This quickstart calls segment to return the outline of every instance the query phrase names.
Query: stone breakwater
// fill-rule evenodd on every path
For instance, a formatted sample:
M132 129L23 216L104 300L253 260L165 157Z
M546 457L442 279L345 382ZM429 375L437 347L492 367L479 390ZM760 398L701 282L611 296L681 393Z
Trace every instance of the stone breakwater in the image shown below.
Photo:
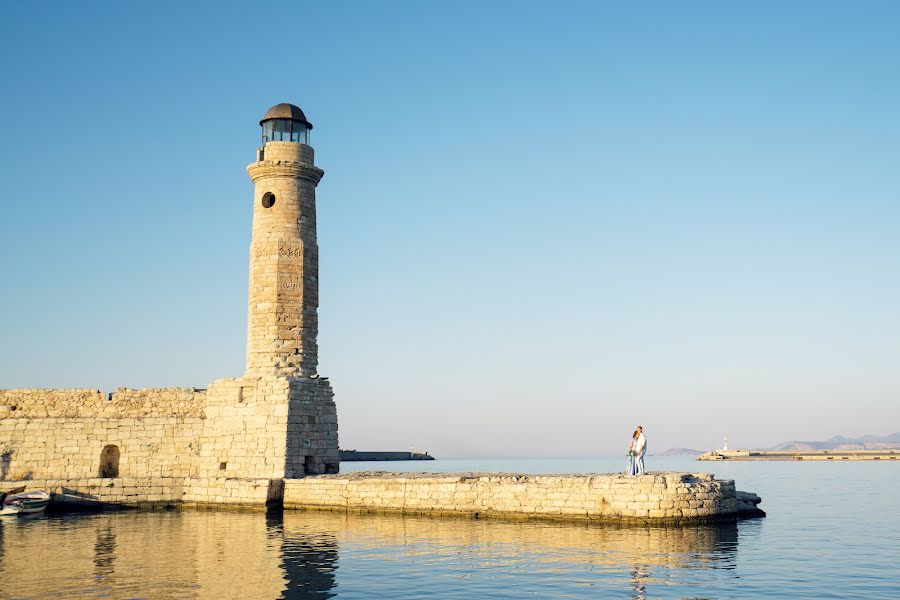
M843 450L839 449L825 450L793 450L771 451L731 450L718 450L705 453L696 458L700 461L730 460L743 461L767 460L772 461L798 460L817 461L835 461L848 460L852 461L867 460L900 460L900 449L885 448L874 450Z
M598 521L623 521L669 523L718 521L765 515L756 505L761 501L756 495L737 491L733 480L719 480L706 473L658 473L632 477L614 474L558 475L536 475L481 473L430 474L418 473L378 473L317 476L284 481L283 502L285 509L311 509L420 514L442 514L478 517L523 518Z
M125 508L234 507L257 509L280 505L283 485L283 480L227 478L145 477L121 477L117 478L54 478L19 481L0 481L0 492L24 485L28 491L43 490L51 493L51 509L56 510L66 510L66 506L87 509Z
M434 473L376 473L312 476L296 479L197 478L185 477L53 478L0 482L0 491L26 484L29 490L44 489L52 494L52 506L58 509L70 506L102 508L205 507L235 507L255 509L282 506L286 509L315 509L352 512L368 512L579 521L672 524L703 523L766 515L755 506L761 501L755 494L737 491L732 480L718 480L706 473L658 473L635 477L619 475L534 475L483 473L438 474Z

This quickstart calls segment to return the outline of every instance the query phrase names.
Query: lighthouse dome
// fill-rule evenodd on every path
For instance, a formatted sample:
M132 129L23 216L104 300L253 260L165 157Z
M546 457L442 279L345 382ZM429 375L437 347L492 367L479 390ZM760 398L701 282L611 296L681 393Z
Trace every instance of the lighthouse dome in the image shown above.
M260 122L260 125L269 120L288 120L305 124L308 129L312 129L313 125L308 121L303 111L298 107L292 104L286 103L280 103L270 108Z

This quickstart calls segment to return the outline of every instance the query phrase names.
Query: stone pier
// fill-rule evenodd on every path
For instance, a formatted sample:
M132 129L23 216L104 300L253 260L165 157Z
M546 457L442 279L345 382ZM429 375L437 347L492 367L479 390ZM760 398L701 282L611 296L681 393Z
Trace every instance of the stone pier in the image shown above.
M757 496L736 490L733 480L721 480L708 473L656 473L633 477L616 474L537 475L498 473L369 473L310 476L297 479L265 479L214 477L134 477L118 478L40 479L14 482L0 481L0 489L21 485L51 492L55 509L118 507L142 508L227 507L263 510L267 508L304 509L369 513L390 513L487 518L674 524L725 521L766 515L755 506L761 501Z
M727 520L765 515L754 506L760 502L757 496L736 491L734 480L720 480L707 473L659 473L633 477L616 474L532 475L500 473L356 473L352 474L317 476L284 481L284 509L308 509L370 512L593 521L692 523Z

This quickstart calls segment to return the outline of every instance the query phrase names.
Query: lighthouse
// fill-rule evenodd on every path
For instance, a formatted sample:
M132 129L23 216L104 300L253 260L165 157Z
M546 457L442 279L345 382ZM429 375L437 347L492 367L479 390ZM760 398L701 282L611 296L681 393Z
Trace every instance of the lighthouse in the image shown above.
M330 382L318 373L318 328L319 282L316 219L316 187L325 173L316 166L309 135L313 127L301 108L284 102L270 108L260 121L261 143L247 171L254 186L252 202L252 232L249 257L248 315L246 369L242 378L216 380L208 391L204 431L208 442L202 445L199 473L202 477L279 479L339 471L337 416Z
M249 261L248 326L246 376L308 376L317 374L318 358L318 248L316 236L316 187L325 172L314 165L314 152L308 141L312 125L299 107L284 103L271 107L261 121L263 143L257 150L257 160L246 168L254 186L252 236Z

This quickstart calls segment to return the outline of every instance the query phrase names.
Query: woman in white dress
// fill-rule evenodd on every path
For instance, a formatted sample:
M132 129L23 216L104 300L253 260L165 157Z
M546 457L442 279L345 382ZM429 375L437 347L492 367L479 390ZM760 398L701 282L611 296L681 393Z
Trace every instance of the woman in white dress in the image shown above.
M635 475L643 475L645 472L644 458L647 450L647 442L646 437L643 432L642 426L638 425L633 440L634 464Z
M637 474L638 470L637 461L636 450L635 448L639 434L640 434L639 430L635 430L631 440L628 452L628 459L626 469L626 475L632 476Z

